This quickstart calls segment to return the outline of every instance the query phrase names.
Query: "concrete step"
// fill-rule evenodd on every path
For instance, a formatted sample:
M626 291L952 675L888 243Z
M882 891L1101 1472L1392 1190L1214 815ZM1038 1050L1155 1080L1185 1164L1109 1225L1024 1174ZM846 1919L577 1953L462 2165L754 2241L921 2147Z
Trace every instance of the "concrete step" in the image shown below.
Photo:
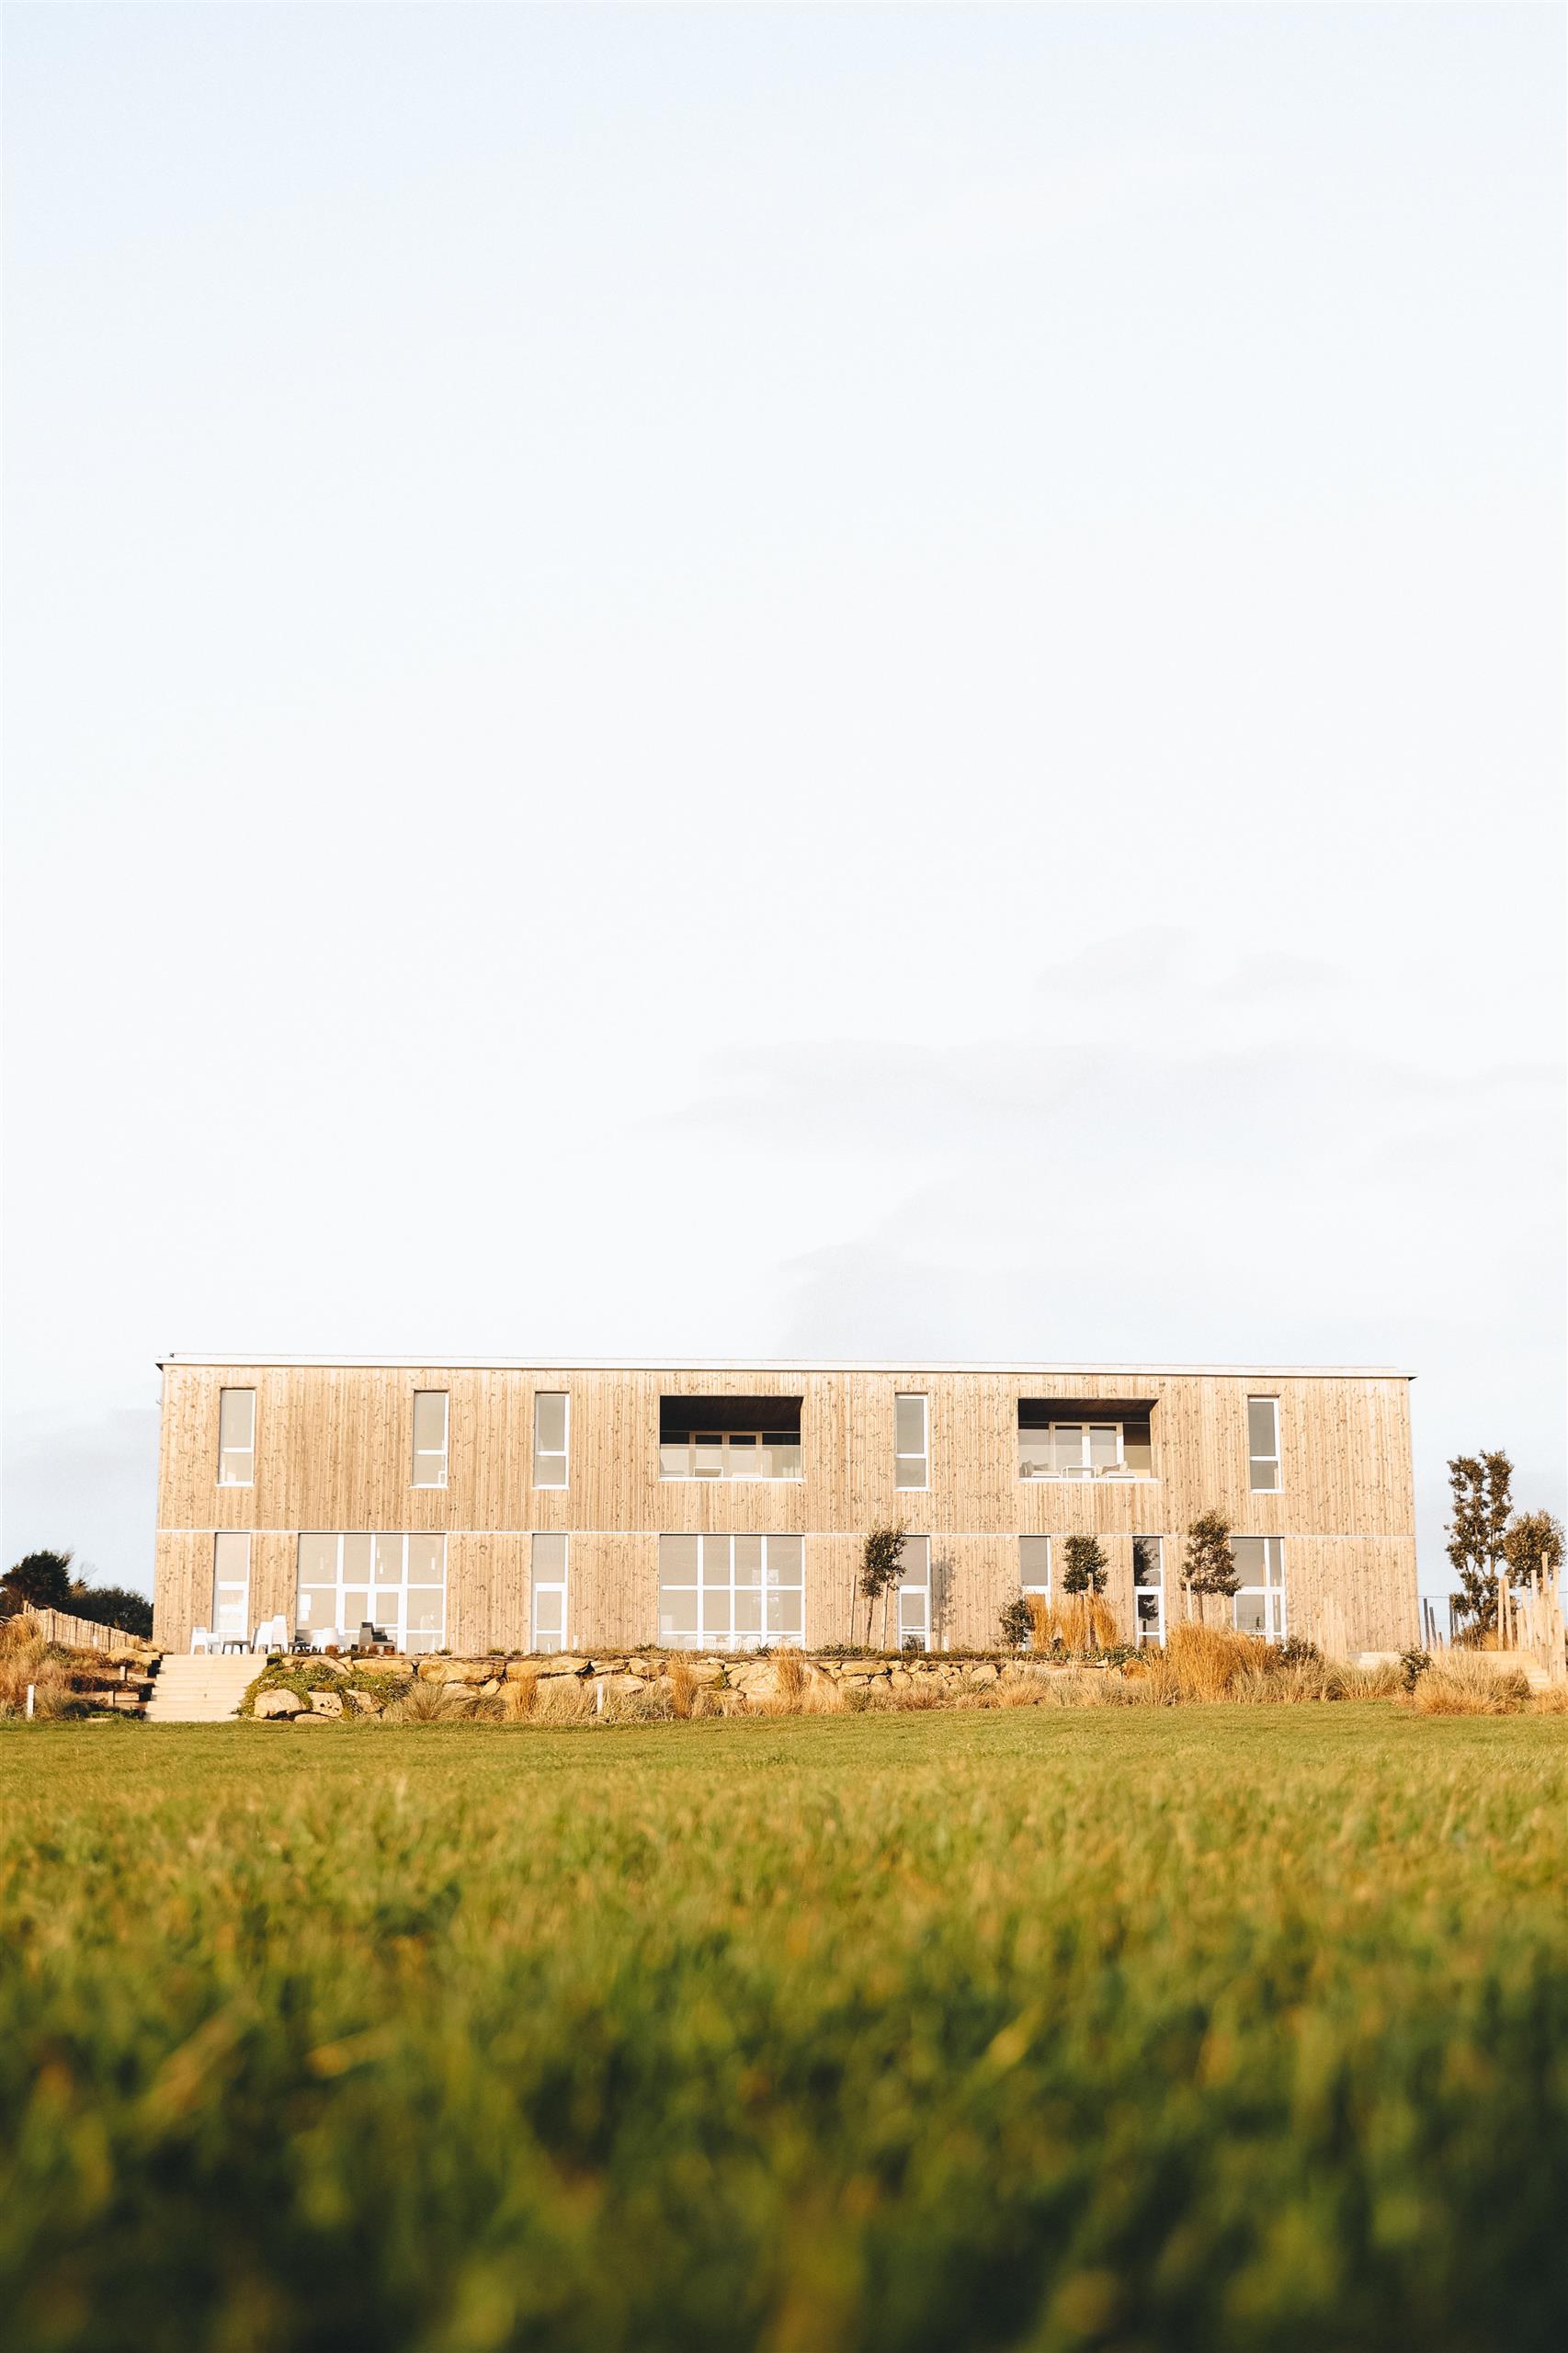
M260 1657L243 1654L165 1657L153 1686L146 1711L147 1722L210 1722L234 1718L243 1694L265 1663Z

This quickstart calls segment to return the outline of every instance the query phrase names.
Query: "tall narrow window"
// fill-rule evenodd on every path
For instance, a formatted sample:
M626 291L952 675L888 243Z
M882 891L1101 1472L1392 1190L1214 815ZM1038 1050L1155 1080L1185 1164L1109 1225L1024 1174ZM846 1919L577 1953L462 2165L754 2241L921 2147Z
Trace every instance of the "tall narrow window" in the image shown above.
M1249 1459L1249 1486L1253 1492L1278 1490L1281 1484L1278 1434L1278 1403L1274 1397L1254 1397L1247 1400Z
M249 1607L251 1540L249 1533L221 1532L215 1535L210 1627L211 1637L233 1640L249 1638Z
M568 1624L568 1537L562 1533L542 1533L534 1535L531 1545L531 1649L536 1653L559 1653L566 1647Z
M929 1652L931 1645L931 1578L929 1537L910 1536L905 1539L902 1558L902 1576L897 1595L897 1647L901 1650L914 1646Z
M1134 1640L1137 1644L1151 1643L1162 1645L1165 1639L1164 1557L1163 1540L1157 1537L1134 1537L1132 1543L1134 1602Z
M1051 1589L1051 1539L1047 1536L1022 1536L1019 1540L1020 1589L1025 1597L1034 1595L1049 1599Z
M568 1399L565 1392L540 1392L535 1398L534 1465L534 1486L562 1488L567 1486L568 1438Z
M898 1394L895 1399L895 1487L899 1489L920 1489L928 1486L928 1423L927 1398L922 1394Z
M442 1391L415 1391L413 1404L413 1455L412 1483L417 1487L445 1488L448 1483L449 1413L449 1392Z
M223 1485L252 1485L254 1482L256 1411L256 1391L250 1388L224 1388L220 1392L218 1483Z
M1287 1632L1284 1541L1277 1537L1237 1537L1231 1538L1231 1549L1240 1585L1233 1600L1234 1622L1237 1631L1260 1635L1271 1643L1283 1640Z

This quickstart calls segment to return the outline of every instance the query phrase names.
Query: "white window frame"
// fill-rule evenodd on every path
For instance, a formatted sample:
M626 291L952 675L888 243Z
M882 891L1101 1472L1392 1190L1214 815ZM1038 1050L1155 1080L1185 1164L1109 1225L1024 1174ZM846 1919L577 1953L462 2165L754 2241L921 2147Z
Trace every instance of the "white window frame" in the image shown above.
M424 1489L445 1489L449 1483L449 1392L443 1390L415 1390L413 1394L411 1485ZM418 1443L418 1419L420 1400L431 1397L440 1398L442 1406L440 1445L438 1449L427 1447L421 1449ZM421 1475L422 1462L427 1472L432 1461L438 1461L439 1476Z
M1051 1593L1054 1561L1053 1540L1050 1535L1031 1534L1019 1536L1019 1590L1022 1597L1037 1596L1049 1600ZM1039 1545L1044 1548L1045 1574L1043 1582L1025 1576L1026 1560L1024 1550L1025 1545Z
M532 1484L535 1489L562 1490L569 1486L570 1480L571 1424L571 1396L569 1392L552 1392L536 1391L534 1395L532 1472ZM541 1454L540 1444L539 1416L540 1402L547 1399L561 1398L562 1404L562 1447L558 1452L552 1449ZM558 1459L561 1464L560 1478L542 1478L540 1474L541 1461L554 1463Z
M1160 1536L1135 1535L1132 1539L1133 1616L1133 1639L1135 1647L1149 1643L1164 1648L1166 1639L1166 1576L1165 1539ZM1155 1552L1155 1574L1152 1580L1139 1580L1136 1547L1141 1544L1153 1545ZM1155 1598L1155 1611L1152 1621L1145 1618L1141 1608L1141 1600L1151 1596Z
M347 1648L357 1639L360 1620L347 1624L343 1605L346 1593L366 1594L369 1622L386 1624L392 1613L374 1608L375 1595L395 1590L399 1603L392 1637L403 1655L426 1655L446 1647L449 1609L449 1553L446 1535L434 1531L301 1530L296 1544L292 1624L314 1636L327 1631ZM439 1548L441 1608L439 1627L420 1636L417 1653L410 1647L410 1631L407 1624L408 1551L410 1541L435 1543ZM304 1581L301 1575L301 1549L307 1540L335 1542L335 1579L315 1576ZM317 1591L332 1582L336 1613L332 1627L311 1625L302 1616L302 1584ZM396 1587L377 1585L373 1571L375 1545L400 1544L400 1579ZM363 1576L345 1574L345 1545L348 1537L369 1536L372 1549L372 1570ZM436 1589L428 1580L421 1580L417 1589L425 1592Z
M734 1555L735 1533L708 1533L686 1539L698 1543L696 1586L666 1581L664 1571L665 1553L660 1542L658 1644L664 1648L689 1650L754 1651L763 1648L804 1648L806 1642L805 1579L805 1539L801 1535L780 1531L756 1537L762 1547L760 1584L743 1585L736 1581ZM667 1634L663 1624L665 1593L696 1593L698 1626L695 1634ZM767 1596L774 1593L799 1593L801 1624L798 1630L767 1627ZM759 1613L765 1622L760 1629L739 1631L734 1626L736 1593L756 1593L764 1597ZM799 1574L783 1581L772 1575L771 1548L776 1541L798 1547ZM706 1623L706 1599L710 1594L726 1596L729 1625L710 1629ZM710 1564L709 1547L722 1548L727 1578L710 1578L705 1574ZM754 1531L738 1531L744 1539Z
M1249 1395L1246 1400L1246 1425L1249 1493L1277 1494L1282 1490L1282 1462L1280 1448L1280 1416L1278 1397L1271 1395ZM1273 1429L1273 1450L1271 1454L1260 1455L1254 1452L1252 1436L1252 1415L1254 1406L1267 1406L1271 1411ZM1256 1474L1259 1467L1271 1468L1275 1474L1271 1482L1260 1483Z
M758 1461L768 1440L767 1432L760 1431L694 1431L687 1440L660 1441L660 1480L675 1483L685 1481L710 1483L719 1481L741 1480L751 1483L800 1483L803 1477L802 1440L797 1439L776 1440L775 1452L779 1444L793 1447L802 1457L801 1467L792 1472L761 1471L745 1468L748 1440ZM701 1438L715 1459L713 1469L696 1469L698 1439ZM680 1472L665 1467L665 1455L683 1448L688 1467ZM732 1468L732 1450L736 1439L742 1440L738 1468Z
M1123 1423L1086 1418L1076 1422L1063 1420L1048 1426L1051 1441L1052 1467L1042 1476L1065 1481L1083 1481L1126 1476L1125 1435ZM1080 1435L1079 1464L1067 1468L1059 1467L1055 1461L1057 1436L1065 1429L1076 1429ZM1092 1460L1092 1432L1108 1429L1115 1433L1116 1457L1113 1464L1096 1466Z
M910 1493L928 1491L930 1483L930 1423L929 1396L925 1392L896 1392L894 1399L894 1492ZM898 1440L899 1406L911 1403L919 1404L922 1415L922 1446L917 1454L900 1450ZM903 1466L918 1462L922 1474L918 1480L910 1480L901 1476Z
M252 1536L247 1531L217 1531L214 1536L213 1545L210 1641L251 1639L250 1599L252 1567ZM224 1553L234 1554L243 1547L244 1572L243 1578L231 1567L224 1569ZM225 1622L225 1611L233 1611L237 1593L239 1623Z
M1239 1585L1233 1599L1233 1624L1236 1631L1256 1632L1256 1629L1243 1629L1240 1623L1240 1606L1244 1599L1262 1598L1264 1621L1263 1638L1271 1644L1284 1641L1288 1632L1287 1597L1287 1571L1284 1538L1277 1536L1231 1536L1233 1559L1237 1543L1258 1543L1264 1547L1265 1582Z
M932 1574L929 1536L906 1534L904 1541L900 1581L895 1590L897 1598L894 1642L894 1649L903 1653L911 1635L917 1638L925 1654L932 1651ZM921 1570L917 1579L912 1573L910 1564L911 1549L915 1548ZM906 1611L906 1601L915 1606Z
M570 1649L570 1535L551 1531L537 1531L530 1539L530 1651L536 1654L555 1654ZM541 1595L560 1596L560 1637L558 1642L541 1642L538 1605ZM559 1574L539 1574L540 1539L551 1542L560 1541L561 1562Z
M221 1387L219 1394L219 1438L216 1484L224 1487L248 1487L254 1485L256 1423L256 1393L255 1386ZM223 1436L223 1405L228 1398L248 1398L250 1402L249 1443L242 1447L225 1446ZM244 1461L245 1474L240 1477L228 1468L231 1461Z

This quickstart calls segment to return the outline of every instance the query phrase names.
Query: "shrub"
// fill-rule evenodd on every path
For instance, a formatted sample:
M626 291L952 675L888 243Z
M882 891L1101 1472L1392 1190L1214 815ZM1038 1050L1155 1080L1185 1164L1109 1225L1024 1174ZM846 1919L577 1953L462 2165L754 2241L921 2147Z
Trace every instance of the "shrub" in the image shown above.
M1006 1605L1000 1613L999 1631L1002 1643L1007 1648L1015 1652L1023 1650L1030 1642L1034 1630L1034 1617L1030 1598L1020 1595Z
M1413 1692L1420 1677L1431 1671L1433 1663L1430 1654L1423 1649L1412 1647L1402 1652L1400 1662L1403 1688L1408 1693Z

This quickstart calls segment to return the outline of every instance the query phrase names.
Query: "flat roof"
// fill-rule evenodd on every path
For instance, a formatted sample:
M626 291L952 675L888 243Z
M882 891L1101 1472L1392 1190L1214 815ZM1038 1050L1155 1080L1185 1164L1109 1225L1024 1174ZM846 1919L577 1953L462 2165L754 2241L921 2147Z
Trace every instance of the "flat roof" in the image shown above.
M1115 1362L1051 1362L1007 1360L959 1360L905 1357L896 1359L779 1358L766 1357L719 1359L683 1357L587 1358L536 1354L526 1358L358 1355L280 1355L234 1352L171 1353L156 1361L160 1370L173 1366L287 1369L622 1371L746 1373L874 1373L1007 1374L1032 1377L1126 1376L1415 1380L1416 1374L1402 1368L1382 1366Z

